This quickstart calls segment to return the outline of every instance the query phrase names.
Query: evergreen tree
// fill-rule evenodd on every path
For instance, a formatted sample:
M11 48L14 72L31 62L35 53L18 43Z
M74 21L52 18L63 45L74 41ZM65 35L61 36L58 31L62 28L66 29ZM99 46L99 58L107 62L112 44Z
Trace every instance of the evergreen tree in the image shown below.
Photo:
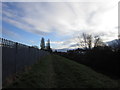
M46 49L49 50L50 48L50 40L48 38Z
M45 49L45 42L43 37L42 37L40 46L42 51L43 50Z
M49 50L51 52L52 51L50 47L50 40L48 39L46 48L48 52Z

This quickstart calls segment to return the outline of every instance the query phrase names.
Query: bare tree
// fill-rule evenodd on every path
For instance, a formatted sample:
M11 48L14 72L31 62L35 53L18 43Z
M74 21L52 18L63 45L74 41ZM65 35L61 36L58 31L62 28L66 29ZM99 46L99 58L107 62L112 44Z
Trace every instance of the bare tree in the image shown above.
M92 42L93 40L92 35L84 33L82 34L84 46L86 49L91 49L92 47Z
M92 35L87 34L87 44L89 49L93 48L92 47L92 42L93 40Z
M85 48L85 44L83 40L80 35L76 37L78 38L74 40L77 42L76 46L77 44L78 48Z
M82 33L82 35L81 36L78 36L78 42L77 43L79 47L81 47L81 48L90 49L92 48L92 41L94 41L92 40L93 38L92 38L92 35L89 34L86 34L86 33ZM82 36L82 37L81 37Z
M94 37L94 47L103 46L105 46L105 44L100 37L100 35L99 37L98 35Z
M100 36L97 35L96 37L95 35L93 39L93 35L84 33L82 33L81 37L80 35L76 38L78 38L78 42L77 43L79 47L87 49L91 49L92 47L105 46L105 45L100 37Z
M85 33L82 34L83 39L84 43L83 41L84 44L84 47L87 48L87 34Z

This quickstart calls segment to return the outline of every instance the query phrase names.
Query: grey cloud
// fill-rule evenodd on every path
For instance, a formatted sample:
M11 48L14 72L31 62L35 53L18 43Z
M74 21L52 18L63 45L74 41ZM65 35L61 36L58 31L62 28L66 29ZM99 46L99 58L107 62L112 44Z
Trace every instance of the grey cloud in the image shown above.
M71 43L71 41L64 41L62 45L67 45Z
M73 44L68 47L75 47L79 45L77 44Z
M97 12L98 11L94 11L89 14L87 19L86 20L87 23L91 25L92 24L93 24L92 20L94 19L95 15Z

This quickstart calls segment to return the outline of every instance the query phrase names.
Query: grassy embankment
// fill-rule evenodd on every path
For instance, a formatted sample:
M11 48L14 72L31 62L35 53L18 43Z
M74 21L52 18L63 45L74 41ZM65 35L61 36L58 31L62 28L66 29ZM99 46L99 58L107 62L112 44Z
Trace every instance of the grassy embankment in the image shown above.
M31 70L27 72L25 72L19 75L19 78L9 86L7 87L12 88L46 88L112 88L117 87L117 82L101 74L97 73L88 67L85 66L81 64L75 63L77 62L72 61L60 56L54 55L49 55L38 62L37 64L33 65Z

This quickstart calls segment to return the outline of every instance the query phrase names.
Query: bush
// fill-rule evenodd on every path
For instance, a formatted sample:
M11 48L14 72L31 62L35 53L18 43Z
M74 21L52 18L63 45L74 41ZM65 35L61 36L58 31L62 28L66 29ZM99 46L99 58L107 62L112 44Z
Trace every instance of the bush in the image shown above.
M120 78L119 75L120 77L120 69L119 71L120 60L118 60L120 57L120 50L116 51L113 51L112 48L111 48L107 46L103 47L97 47L90 50L80 50L78 53L78 49L69 51L65 53L59 52L59 53L57 52L55 53L65 57L75 61L82 64L86 65L90 67L96 71L107 75L111 77L117 79L115 78Z

